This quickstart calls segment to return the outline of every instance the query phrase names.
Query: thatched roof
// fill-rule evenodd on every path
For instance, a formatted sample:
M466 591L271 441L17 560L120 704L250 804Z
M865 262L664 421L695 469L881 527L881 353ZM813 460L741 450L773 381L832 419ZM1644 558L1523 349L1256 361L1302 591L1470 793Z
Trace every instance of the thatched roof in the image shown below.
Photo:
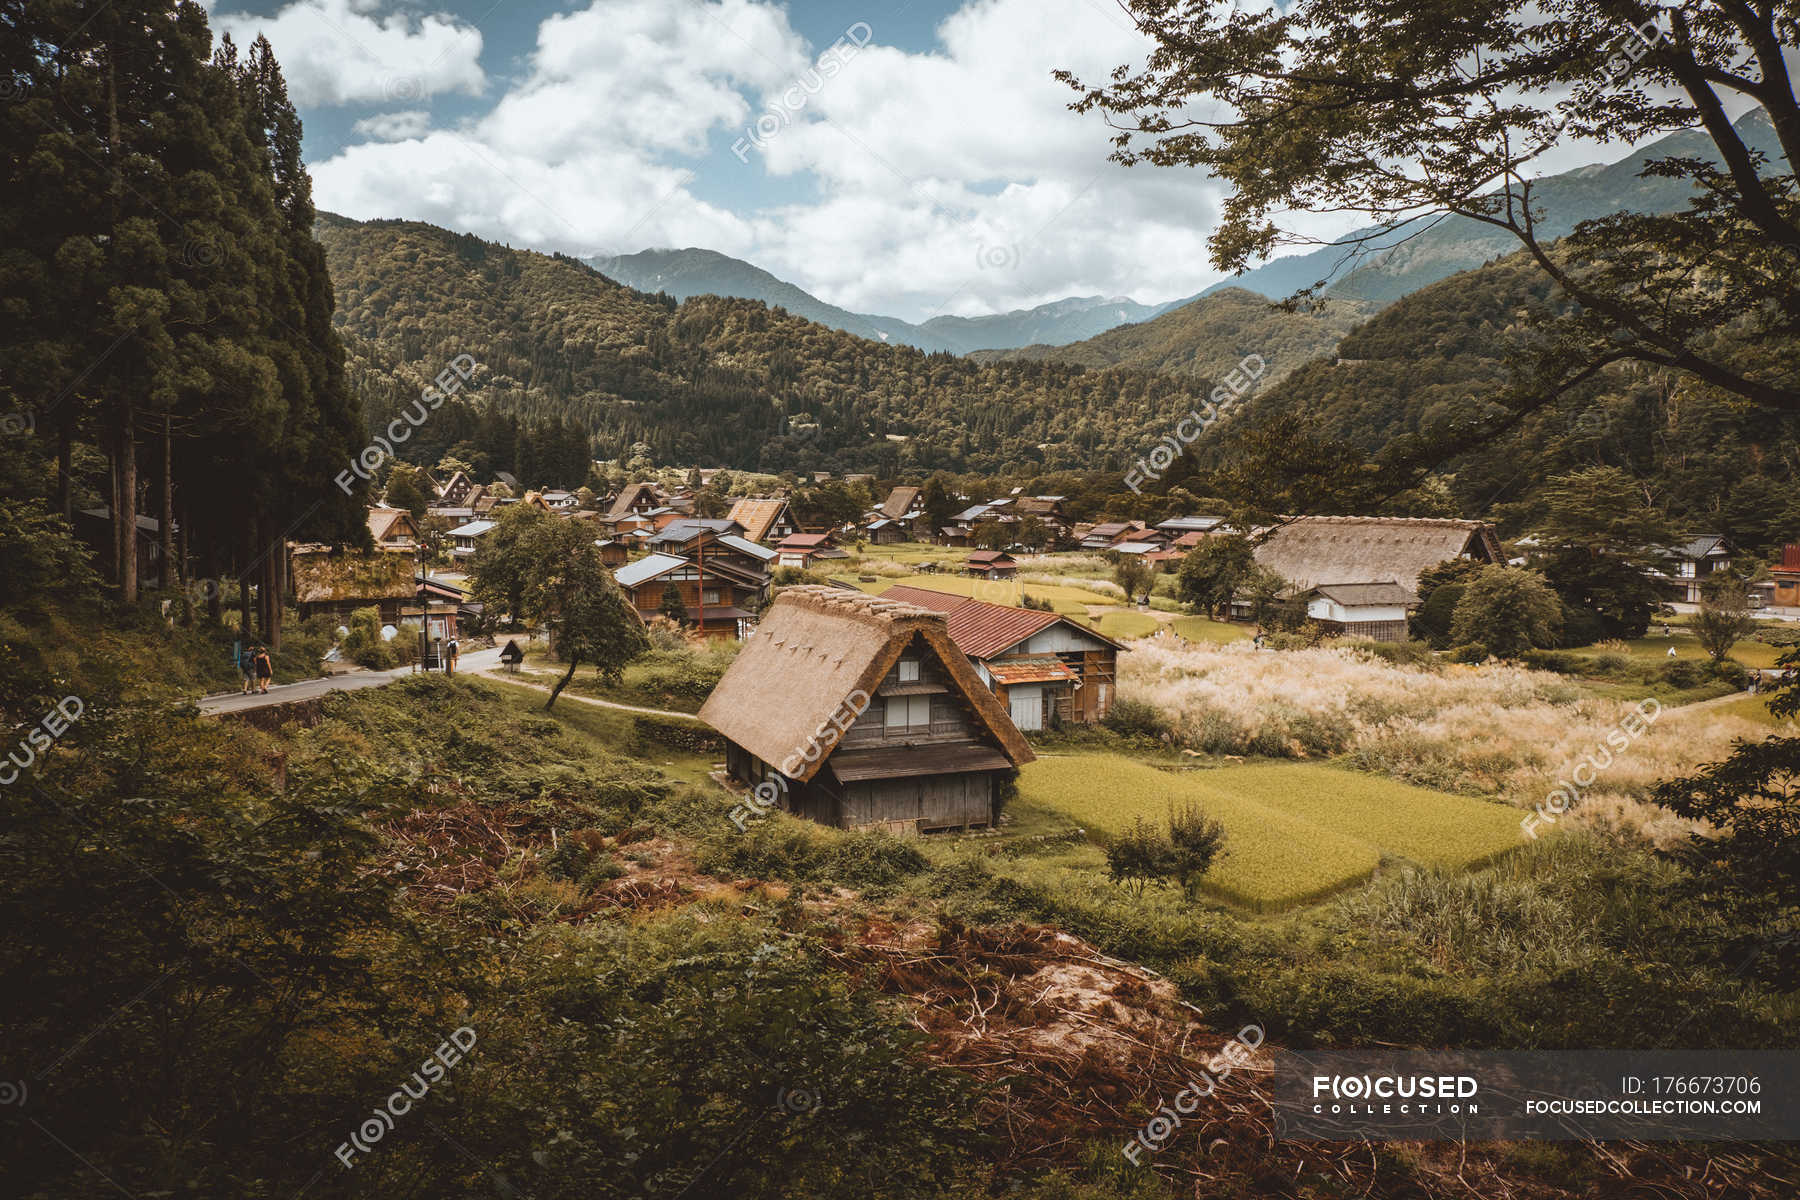
M745 530L745 537L754 542L761 542L767 538L771 529L788 508L787 500L780 498L744 498L738 500L728 513L728 518L738 523Z
M1016 766L1035 757L995 696L982 684L967 657L950 640L944 615L913 605L832 587L800 586L783 591L701 709L700 719L759 759L781 768L798 763L792 778L804 782L817 773L842 734L830 723L847 699L860 692L870 697L915 636L922 637L945 667L947 675L1004 754ZM802 757L816 741L823 750L808 763Z
M1277 527L1255 551L1256 562L1274 571L1298 591L1324 584L1391 582L1416 592L1419 573L1443 561L1467 554L1486 561L1500 561L1500 550L1488 525L1473 520L1326 516L1299 518Z
M915 486L897 486L891 490L888 496L880 506L880 510L888 519L899 519L909 512L916 501L922 489Z
M373 604L381 600L412 600L416 594L416 564L409 555L378 552L368 555L320 552L295 552L292 558L292 576L295 600L302 604L359 602Z

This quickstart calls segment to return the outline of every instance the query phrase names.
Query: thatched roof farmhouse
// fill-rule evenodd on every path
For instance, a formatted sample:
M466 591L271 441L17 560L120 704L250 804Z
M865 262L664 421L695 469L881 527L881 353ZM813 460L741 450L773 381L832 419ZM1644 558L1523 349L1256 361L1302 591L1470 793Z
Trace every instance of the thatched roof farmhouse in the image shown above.
M997 819L1004 784L1033 754L1003 707L950 638L944 614L846 589L806 586L783 591L700 711L700 718L727 738L727 770L737 781L753 786L773 780L783 808L830 825L908 833L991 826Z

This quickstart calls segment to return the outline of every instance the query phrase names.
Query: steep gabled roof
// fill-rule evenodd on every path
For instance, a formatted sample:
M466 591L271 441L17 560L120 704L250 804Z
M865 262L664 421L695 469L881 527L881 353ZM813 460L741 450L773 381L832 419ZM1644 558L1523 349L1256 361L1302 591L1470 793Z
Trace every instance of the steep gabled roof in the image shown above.
M1469 553L1486 561L1500 561L1499 548L1488 526L1480 522L1454 519L1323 516L1298 518L1276 527L1255 551L1255 560L1301 590L1323 584L1393 582L1415 591L1420 573L1441 562Z
M945 613L950 637L969 657L984 660L1000 655L1038 632L1067 619L1055 613L995 604L970 598L907 585L895 585L882 593L882 598L897 600ZM1118 649L1123 649L1120 643L1083 625L1067 622L1081 633Z
M616 520L630 512L642 494L648 491L652 499L661 494L660 486L651 482L629 484L623 487L607 512L607 519Z
M888 496L880 506L880 510L888 519L898 519L908 512L923 489L915 486L897 486L891 490Z
M736 501L728 515L729 519L738 523L745 530L745 535L749 540L760 542L768 536L770 530L787 510L788 502L781 498L746 498Z
M390 535L402 532L397 528L403 522L409 534L415 533L410 513L406 509L371 506L367 513L367 522L371 538L378 544Z
M1370 582L1363 583L1329 584L1317 586L1311 590L1347 607L1376 606L1400 606L1413 604L1417 598L1414 593L1394 582Z
M831 722L850 700L871 695L915 637L922 638L942 662L950 682L1011 765L1033 761L1033 753L992 692L982 684L967 657L951 641L943 615L917 606L832 587L802 586L784 590L700 710L700 719L742 748L800 782L813 778L830 756L842 734Z

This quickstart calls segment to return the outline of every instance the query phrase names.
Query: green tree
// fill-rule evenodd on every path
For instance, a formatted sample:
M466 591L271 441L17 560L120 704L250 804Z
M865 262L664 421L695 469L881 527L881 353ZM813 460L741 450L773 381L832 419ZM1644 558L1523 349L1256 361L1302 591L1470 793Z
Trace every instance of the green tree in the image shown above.
M404 509L411 514L416 526L422 525L430 502L426 490L421 484L419 472L404 462L395 462L390 472L384 496L385 502L391 507Z
M1154 581L1155 569L1140 555L1115 554L1112 569L1112 580L1125 594L1128 603L1135 603L1139 597L1148 594Z
M1657 551L1680 540L1673 521L1648 497L1645 483L1615 467L1601 466L1559 475L1546 482L1527 503L1507 510L1530 527L1539 544L1530 564L1544 575L1566 606L1597 618L1599 637L1628 638L1642 637L1658 604L1657 589L1646 573L1658 565Z
M1567 301L1522 315L1536 332L1533 358L1481 417L1388 445L1370 472L1357 453L1316 467L1345 488L1371 495L1405 488L1432 466L1483 444L1621 361L1670 368L1704 387L1782 413L1800 412L1800 391L1785 359L1757 349L1793 336L1800 307L1800 111L1786 60L1796 36L1785 6L1702 2L1682 6L1559 4L1551 14L1530 0L1500 0L1471 17L1467 7L1303 0L1287 6L1221 7L1202 0L1132 0L1131 15L1153 44L1141 67L1123 67L1093 86L1059 73L1079 93L1075 109L1104 112L1117 129L1116 160L1209 171L1231 190L1210 242L1215 267L1235 272L1299 236L1277 224L1289 214L1364 212L1377 229L1345 249L1342 270L1451 214L1511 238ZM1681 212L1650 215L1625 211L1583 224L1559 243L1531 186L1543 155L1572 141L1633 142L1697 127L1705 150L1651 165L1650 174L1692 183L1692 203ZM1779 158L1762 163L1728 115L1746 108L1770 120ZM1272 464L1298 446L1307 420L1294 413L1294 427L1263 448Z
M644 624L606 567L585 523L553 518L533 526L527 537L529 572L523 597L527 613L550 630L556 651L569 663L566 673L553 687L544 707L550 710L581 664L593 665L603 678L616 682L626 665L650 648Z
M1482 643L1502 658L1517 658L1528 650L1553 645L1561 622L1561 607L1555 594L1539 574L1526 570L1490 564L1470 580L1456 607L1452 627L1452 640L1458 644Z
M1206 616L1212 617L1222 610L1228 612L1232 599L1249 578L1256 565L1253 547L1247 538L1234 534L1203 539L1185 555L1178 570L1178 589L1182 600Z
M1735 644L1755 632L1757 623L1753 617L1748 587L1742 578L1728 570L1715 573L1702 584L1702 602L1690 625L1702 647L1715 663L1724 661Z
M1007 527L997 520L989 518L976 522L971 528L969 538L971 545L977 548L991 550L1004 550L1010 542L1010 535Z
M673 578L666 583L659 603L658 612L680 626L686 626L689 620L687 607L678 584Z
M1178 809L1171 808L1168 819L1170 852L1167 869L1170 876L1190 900L1196 898L1201 882L1214 863L1225 851L1226 830L1221 820L1206 815L1198 806L1189 805Z
M470 563L471 594L495 613L504 612L515 629L527 617L526 594L542 571L538 558L541 543L537 535L555 518L533 505L516 504L503 509L495 527L482 538Z
M1800 738L1789 735L1738 743L1727 759L1704 767L1691 776L1658 784L1652 794L1656 803L1682 817L1706 823L1706 828L1693 834L1673 854L1693 872L1688 888L1697 899L1721 912L1728 935L1727 952L1734 958L1749 952L1736 966L1791 989L1800 981ZM1800 651L1789 650L1779 660L1786 682L1768 704L1774 716L1790 719L1800 712Z
M1174 859L1174 849L1163 832L1139 816L1124 830L1114 835L1104 848L1110 882L1130 887L1134 895L1141 896L1146 886L1169 877Z

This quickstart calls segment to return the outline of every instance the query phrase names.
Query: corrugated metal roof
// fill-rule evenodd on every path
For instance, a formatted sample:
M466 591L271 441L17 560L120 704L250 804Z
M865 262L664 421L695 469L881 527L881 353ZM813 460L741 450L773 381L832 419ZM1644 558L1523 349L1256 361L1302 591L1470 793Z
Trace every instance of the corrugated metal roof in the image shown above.
M986 664L988 671L999 682L1006 685L1072 681L1078 676L1060 659L1052 655L1037 655Z
M617 568L614 572L615 579L622 587L631 588L639 585L677 567L689 565L689 560L679 556L656 553L636 562Z

